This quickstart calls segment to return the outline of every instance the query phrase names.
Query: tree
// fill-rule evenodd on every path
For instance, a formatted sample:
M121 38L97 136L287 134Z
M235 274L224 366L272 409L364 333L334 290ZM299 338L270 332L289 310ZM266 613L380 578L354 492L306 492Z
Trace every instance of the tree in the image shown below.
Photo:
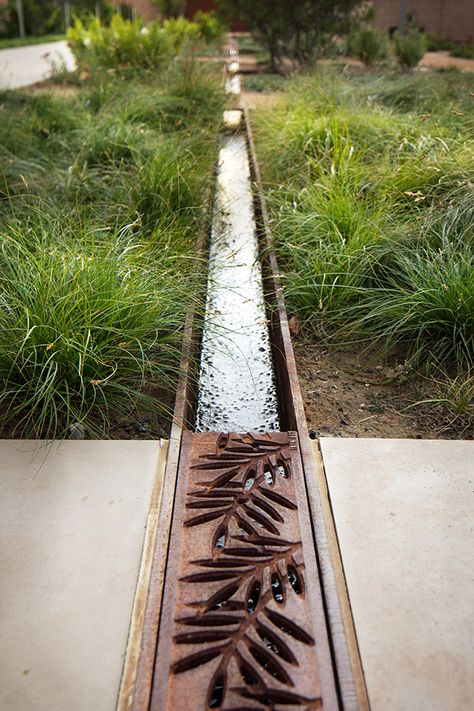
M152 4L157 6L163 16L167 18L173 17L177 17L183 14L185 9L186 4L185 0L151 0Z
M244 21L254 35L268 50L273 68L280 68L285 57L304 63L310 62L318 53L330 37L336 34L344 34L348 32L352 12L362 4L361 0L219 0L221 11L226 19L232 21L238 19Z
M60 8L56 0L44 0L40 3L35 0L9 0L6 4L1 6L2 35L11 37L19 35L35 35L39 36L60 30L62 23Z

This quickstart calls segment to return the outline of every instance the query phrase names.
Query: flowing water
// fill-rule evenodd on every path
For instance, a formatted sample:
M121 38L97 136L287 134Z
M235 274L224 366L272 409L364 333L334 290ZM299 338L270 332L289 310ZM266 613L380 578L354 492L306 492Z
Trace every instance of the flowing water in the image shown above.
M210 247L208 289L203 335L197 406L196 431L278 431L279 426L278 407L267 318L264 299L261 268L258 258L258 247L249 162L246 141L243 135L222 136Z

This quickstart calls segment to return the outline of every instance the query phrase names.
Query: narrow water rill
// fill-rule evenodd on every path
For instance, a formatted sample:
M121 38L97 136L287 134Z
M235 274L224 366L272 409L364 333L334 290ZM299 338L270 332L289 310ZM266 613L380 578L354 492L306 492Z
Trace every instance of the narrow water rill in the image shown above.
M261 267L258 258L258 244L247 145L244 135L223 135L219 158L217 190L211 236L207 301L202 343L200 375L198 387L196 431L247 431L266 432L279 430L278 407L262 281Z
M260 190L253 192L253 177L258 184L259 174L248 117L239 109L224 112L225 131L221 136L209 254L209 268L194 431L184 428L171 441L160 516L155 583L161 599L157 609L153 592L146 616L156 631L156 646L142 658L134 711L173 711L180 708L207 711L322 709L340 711L323 598L304 471L314 459L299 445L308 439L295 412L304 412L298 389L292 390L296 371L275 257L267 260L273 327L270 335L259 250L260 236L271 253L271 242ZM184 379L174 419L183 422L188 386ZM229 73L238 77L238 52L234 43L229 49ZM237 81L225 85L230 95L239 89ZM184 352L186 363L190 356L191 333ZM279 431L289 423L297 424L292 432ZM257 231L255 205L262 220ZM359 711L356 705L347 705L347 711ZM273 358L279 371L277 382Z

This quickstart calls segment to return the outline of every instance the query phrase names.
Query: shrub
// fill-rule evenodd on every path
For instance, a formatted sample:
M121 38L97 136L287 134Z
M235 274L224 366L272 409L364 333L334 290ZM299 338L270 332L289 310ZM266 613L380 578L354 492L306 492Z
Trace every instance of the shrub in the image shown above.
M450 50L451 56L461 58L470 59L474 59L474 44L467 45L459 44L455 44Z
M125 20L117 13L108 26L95 17L84 24L79 18L68 31L67 38L72 51L79 65L88 69L101 68L137 68L156 69L181 51L187 43L198 40L199 27L183 18L169 19L161 23L156 21L143 28L140 21Z
M410 29L404 36L397 32L394 34L393 41L394 51L398 62L403 69L408 69L416 66L423 57L426 51L426 38L422 33L415 29Z
M370 66L379 60L386 58L388 49L385 35L370 28L362 28L349 37L348 44L349 53L354 55L362 61L366 66Z
M39 36L51 33L62 31L64 28L63 18L55 0L44 0L40 3L35 0L23 0L23 5L26 34ZM7 5L0 8L0 36L14 37L19 35L18 18L16 7L16 0L8 0Z
M119 417L126 417L144 398L140 391L146 379L153 378L164 384L172 381L178 345L178 331L183 319L183 299L178 297L176 278L172 277L168 259L155 255L155 269L148 268L137 257L138 245L127 244L127 233L123 230L103 243L94 233L84 235L74 244L61 232L2 235L0 298L0 374L3 388L0 397L3 423L13 420L20 432L26 432L38 437L66 434L72 424L79 422L92 434L107 430L110 409Z
M177 17L181 15L184 11L185 5L185 0L152 0L152 3L158 7L162 14L166 18L173 17Z
M210 43L218 41L222 38L224 31L224 27L216 12L211 12L207 13L199 10L193 17L193 21L198 27L200 37L206 42Z

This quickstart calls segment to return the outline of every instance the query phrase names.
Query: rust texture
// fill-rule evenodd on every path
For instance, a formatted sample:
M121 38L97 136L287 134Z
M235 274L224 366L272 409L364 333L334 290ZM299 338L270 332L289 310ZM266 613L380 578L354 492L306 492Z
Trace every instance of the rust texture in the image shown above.
M333 709L337 707L313 542L304 497L297 439L295 433L250 434L184 433L183 454L178 477L178 495L173 520L151 709L231 709Z
M343 608L351 609L346 589L337 582L337 562L331 552L331 541L335 536L334 524L324 514L324 510L331 511L326 491L320 489L308 431L286 310L284 296L274 247L269 218L248 110L244 109L246 131L251 162L252 175L256 189L256 209L261 229L261 247L263 254L264 284L267 298L272 308L271 337L273 345L280 405L280 415L282 427L297 430L302 460L307 498L309 502L329 626L332 646L334 652L336 672L342 704L345 711L358 711L368 706L361 661L358 653L350 650L357 650L357 641L350 638L350 630L344 623Z

